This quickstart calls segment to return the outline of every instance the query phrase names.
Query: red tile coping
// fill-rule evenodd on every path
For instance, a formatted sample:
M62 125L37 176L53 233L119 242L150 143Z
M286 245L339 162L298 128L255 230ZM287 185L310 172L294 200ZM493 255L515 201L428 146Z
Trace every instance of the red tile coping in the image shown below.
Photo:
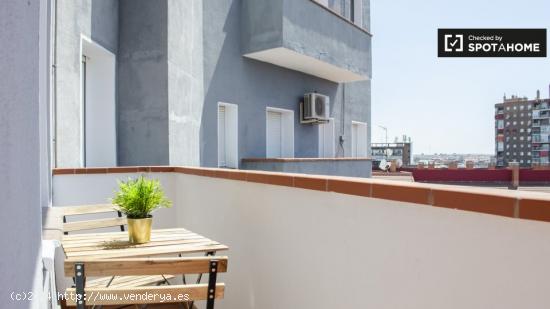
M329 162L338 161L370 161L373 159L369 157L344 157L340 158L243 158L241 162L302 162L323 161Z
M426 205L437 207L461 210L508 217L550 222L550 194L544 193L517 191L511 191L499 189L405 182L378 179L297 174L259 171L193 167L165 166L138 166L134 167L86 168L57 168L53 170L53 175L97 174L116 173L163 172L172 172L200 176L226 179L292 187L304 189L331 192Z

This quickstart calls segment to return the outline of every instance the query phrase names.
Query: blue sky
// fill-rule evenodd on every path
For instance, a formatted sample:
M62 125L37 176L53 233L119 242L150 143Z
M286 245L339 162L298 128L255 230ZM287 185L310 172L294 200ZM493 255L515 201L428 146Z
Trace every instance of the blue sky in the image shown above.
M441 0L412 1L408 0L371 0L371 29L373 34L372 123L372 142L384 142L384 132L378 125L388 127L388 140L393 141L394 137L406 134L412 137L414 153L483 153L492 154L494 150L494 104L501 101L503 94L535 97L537 88L541 90L541 97L549 97L550 71L550 58L437 58L437 28L550 28L550 0L511 1L507 0L483 1L463 0L459 1Z

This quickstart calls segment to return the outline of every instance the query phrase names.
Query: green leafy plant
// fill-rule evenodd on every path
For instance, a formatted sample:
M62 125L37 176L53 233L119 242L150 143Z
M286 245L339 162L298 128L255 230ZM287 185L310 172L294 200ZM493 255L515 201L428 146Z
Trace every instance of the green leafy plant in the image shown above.
M142 176L136 179L129 178L127 181L119 181L119 191L115 193L115 197L112 199L112 203L119 206L121 212L131 219L139 219L151 217L152 212L159 208L167 208L171 207L172 202L164 196L164 192L162 188L159 180L149 179Z

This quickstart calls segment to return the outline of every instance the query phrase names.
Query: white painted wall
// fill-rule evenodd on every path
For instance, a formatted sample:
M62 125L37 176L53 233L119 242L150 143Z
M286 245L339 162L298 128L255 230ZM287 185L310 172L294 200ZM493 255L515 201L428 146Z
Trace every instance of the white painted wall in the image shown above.
M229 272L220 278L227 283L226 296L218 308L353 308L484 309L549 308L550 300L547 296L550 283L550 224L362 197L180 174L152 174L165 184L169 196L175 200L175 209L161 211L170 216L158 216L158 226L177 224L229 245ZM69 204L104 200L111 192L118 174L106 175L62 175L54 177L55 203Z
M48 180L49 169L47 157L48 128L47 85L48 72L47 65L47 32L43 28L47 23L48 8L47 1L31 0L26 1L4 0L0 2L0 74L0 202L2 231L0 238L0 307L4 309L19 308L45 308L44 279L43 273L41 241L41 206L48 206L49 199Z
M83 116L85 120L84 140L85 144L85 166L116 166L116 143L115 88L116 56L108 50L86 38L82 36L82 54L86 56L86 90L85 111Z

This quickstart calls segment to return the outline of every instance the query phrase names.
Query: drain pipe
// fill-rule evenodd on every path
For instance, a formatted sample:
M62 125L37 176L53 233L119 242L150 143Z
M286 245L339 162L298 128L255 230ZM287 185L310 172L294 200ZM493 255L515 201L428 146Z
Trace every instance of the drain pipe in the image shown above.
M52 31L51 36L51 79L50 83L51 103L51 120L52 124L50 126L52 135L51 140L51 147L52 163L54 169L58 165L57 158L57 120L57 45L58 27L57 23L58 7L58 0L52 0L51 9L51 27Z

